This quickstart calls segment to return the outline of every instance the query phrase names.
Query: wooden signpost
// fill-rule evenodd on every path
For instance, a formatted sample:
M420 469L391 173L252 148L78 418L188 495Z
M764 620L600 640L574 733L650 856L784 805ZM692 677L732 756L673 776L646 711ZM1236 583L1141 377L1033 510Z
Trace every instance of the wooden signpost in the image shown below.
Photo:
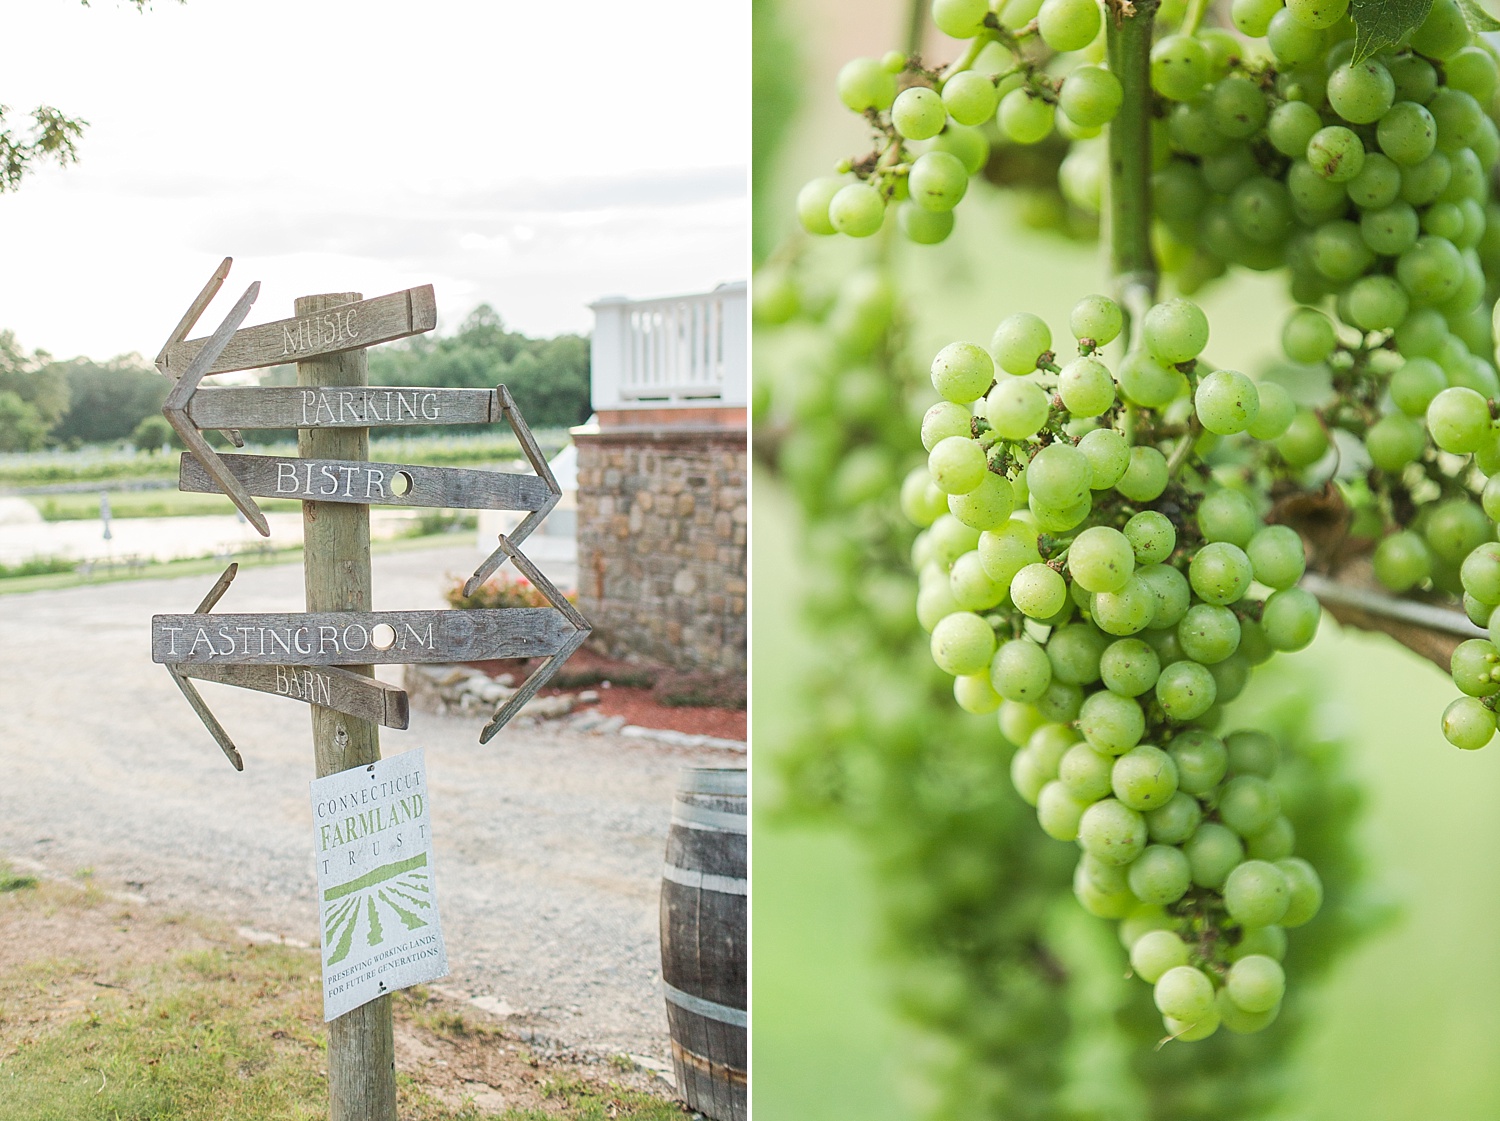
M180 490L225 493L263 536L270 529L254 498L296 498L303 502L306 611L298 613L215 613L238 568L231 564L193 612L152 617L152 651L236 769L243 769L243 757L196 689L195 680L231 685L305 703L312 713L315 770L319 778L379 761L378 726L405 729L409 723L409 700L403 690L373 679L374 665L539 657L544 660L484 725L479 742L490 740L589 636L590 624L518 548L561 497L560 487L504 384L490 390L368 386L365 347L434 329L436 322L433 288L428 285L365 301L355 292L299 298L292 319L241 328L260 286L253 283L213 334L193 340L186 337L225 281L231 262L226 257L179 322L156 359L158 370L175 382L162 411L188 448L180 463ZM541 593L551 607L444 611L371 611L369 505L514 510L527 514L467 581L469 593L508 559ZM390 992L381 995L346 1012L330 1008L328 1060L332 1121L396 1121ZM530 475L368 461L370 426L508 422L534 472ZM298 428L298 457L218 454L201 433L215 428L242 447L241 429ZM199 388L208 375L296 362L297 387Z

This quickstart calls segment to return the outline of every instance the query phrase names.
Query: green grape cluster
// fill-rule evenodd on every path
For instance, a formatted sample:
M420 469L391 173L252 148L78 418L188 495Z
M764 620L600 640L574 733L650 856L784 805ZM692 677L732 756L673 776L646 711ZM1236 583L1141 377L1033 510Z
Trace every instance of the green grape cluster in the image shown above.
M1240 694L1257 664L1313 641L1322 609L1298 584L1304 570L1303 541L1289 526L1269 525L1246 493L1217 483L1202 457L1222 443L1284 440L1297 416L1285 390L1200 361L1210 330L1202 310L1182 298L1155 305L1143 316L1135 346L1114 373L1098 355L1122 330L1125 315L1111 299L1094 295L1077 304L1069 319L1079 356L1059 366L1048 324L1026 313L1002 321L988 350L963 341L946 346L932 361L932 384L943 398L924 415L920 435L929 460L902 484L902 508L922 530L911 553L921 581L916 608L936 665L953 677L957 705L972 713L997 712L1003 737L1015 745L1011 778L1049 836L1080 845L1073 891L1091 913L1124 920L1134 970L1156 986L1156 999L1171 1037L1196 1041L1219 1028L1255 1032L1274 1020L1283 992L1283 930L1309 921L1321 904L1322 886L1312 866L1294 856L1294 832L1271 784L1279 745L1263 732L1215 735L1224 705Z
M891 210L904 236L920 245L945 241L955 225L954 210L989 159L993 129L1009 143L1032 146L1058 131L1072 141L1091 139L1116 116L1124 97L1120 81L1098 61L1102 54L1103 14L1095 0L933 0L932 19L945 34L968 41L967 53L943 70L927 69L921 59L893 51L881 58L856 58L842 68L836 84L841 104L870 121L876 135L873 149L861 158L842 161L837 174L811 180L797 197L797 212L804 228L813 234L867 237L880 230ZM1073 187L1064 195L1097 212L1098 161L1079 156L1064 171Z

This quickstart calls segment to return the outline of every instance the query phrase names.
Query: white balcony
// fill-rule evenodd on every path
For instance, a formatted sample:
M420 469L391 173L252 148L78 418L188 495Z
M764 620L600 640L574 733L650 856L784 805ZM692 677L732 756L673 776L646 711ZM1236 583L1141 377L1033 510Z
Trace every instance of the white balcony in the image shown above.
M747 285L742 281L721 285L711 292L651 300L631 300L613 296L590 305L596 316L591 355L591 399L595 411L674 408L744 407L748 404Z

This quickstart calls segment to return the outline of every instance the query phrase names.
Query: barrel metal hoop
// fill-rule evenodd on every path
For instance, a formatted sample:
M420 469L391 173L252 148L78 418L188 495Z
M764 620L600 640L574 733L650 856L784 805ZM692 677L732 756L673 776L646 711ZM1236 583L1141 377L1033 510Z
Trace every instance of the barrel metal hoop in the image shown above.
M748 879L731 877L689 869L666 863L663 870L664 879L689 888L695 888L742 896L748 895Z
M686 827L703 830L747 834L747 815L711 810L676 802L673 808L672 823Z
M682 991L662 980L662 986L666 1000L685 1010L710 1019L736 1027L744 1028L748 1027L748 1014L746 1010L732 1008Z
M729 768L725 769L697 769L683 771L678 789L685 793L726 795L744 797L747 793L747 771L743 768Z

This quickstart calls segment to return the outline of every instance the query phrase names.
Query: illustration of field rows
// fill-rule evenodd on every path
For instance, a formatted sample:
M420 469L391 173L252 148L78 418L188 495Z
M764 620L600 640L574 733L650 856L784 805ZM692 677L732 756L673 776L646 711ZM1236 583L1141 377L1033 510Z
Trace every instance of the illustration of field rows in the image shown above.
M333 945L334 949L326 964L332 966L348 956L362 927L368 947L378 947L386 940L387 924L396 920L409 932L429 925L429 920L416 912L430 910L432 905L427 853L379 867L351 881L324 891L324 902L330 904L342 899L342 903L328 913L324 933L324 945Z

